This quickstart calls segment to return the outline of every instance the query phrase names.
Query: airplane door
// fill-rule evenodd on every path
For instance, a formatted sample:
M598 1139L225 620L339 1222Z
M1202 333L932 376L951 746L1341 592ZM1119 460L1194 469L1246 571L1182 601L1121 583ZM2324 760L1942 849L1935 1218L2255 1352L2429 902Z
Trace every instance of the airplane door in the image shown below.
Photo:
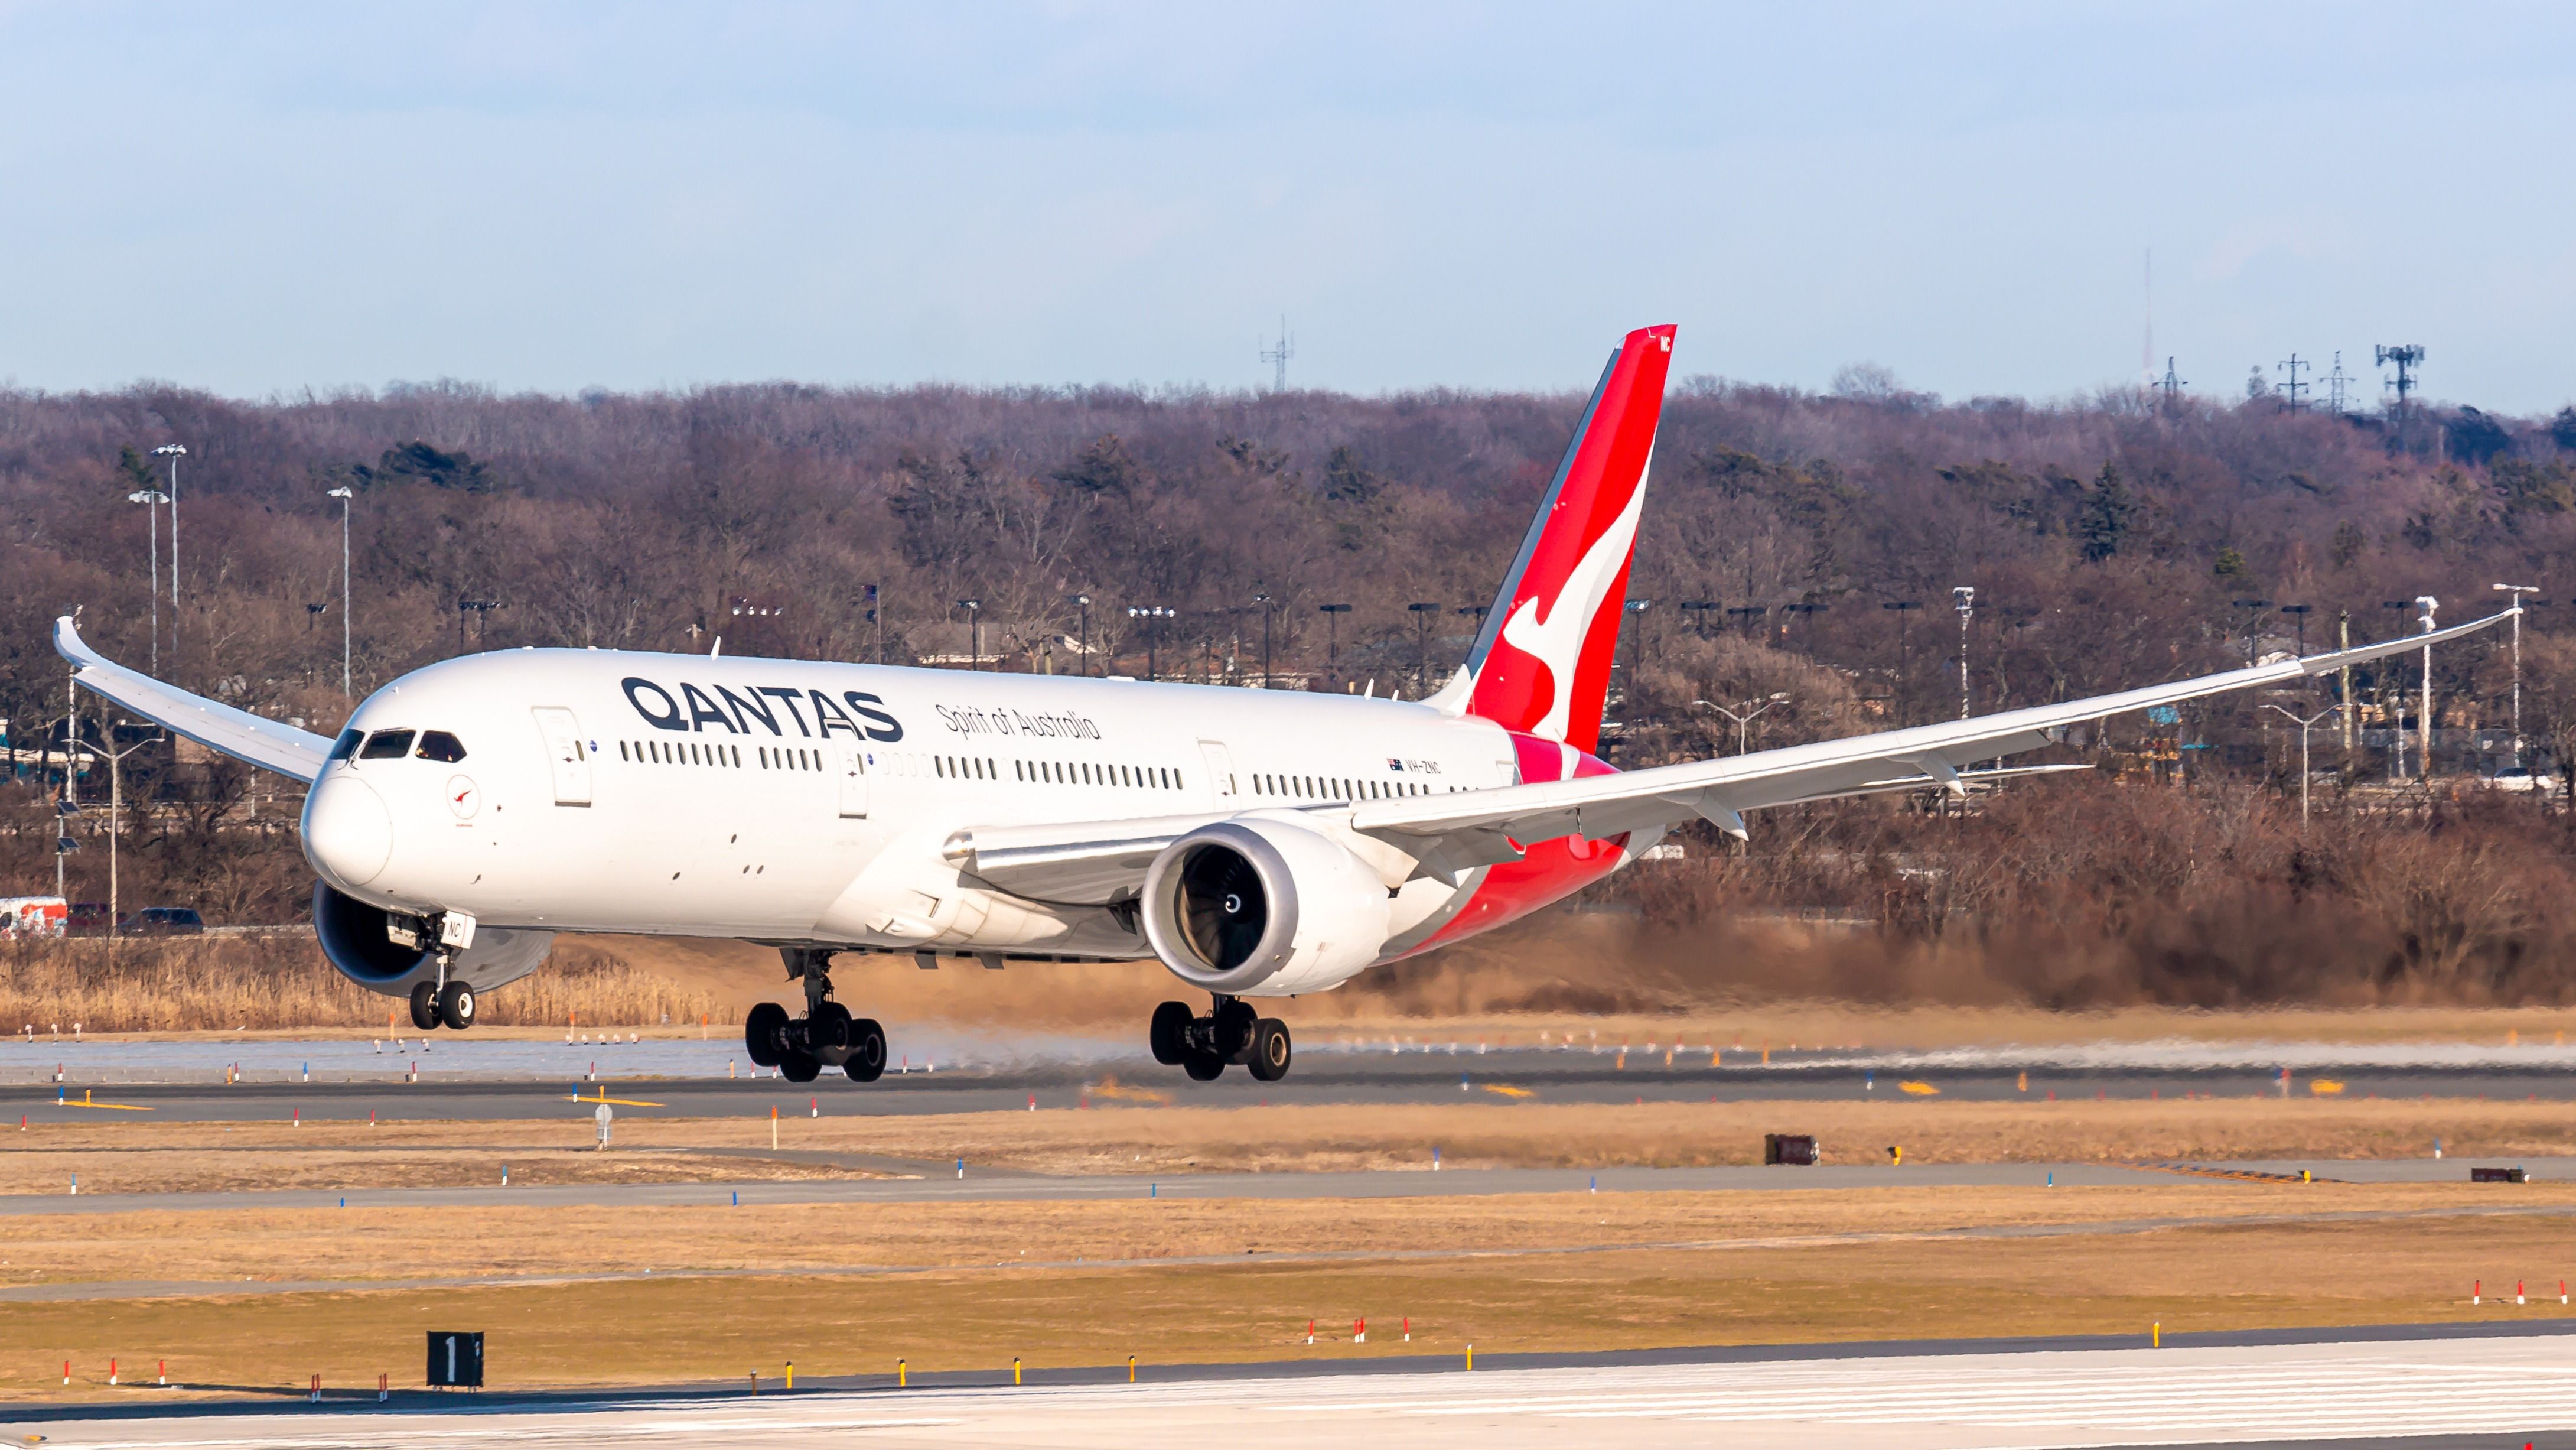
M856 742L846 742L838 745L839 793L839 815L843 818L864 818L868 815L869 789L864 750Z
M531 711L543 736L550 763L555 803L560 806L589 806L592 800L590 763L575 715L568 709L561 707L536 707Z
M1219 741L1201 740L1200 745L1207 764L1215 798L1221 803L1233 800L1237 794L1233 765L1227 745Z

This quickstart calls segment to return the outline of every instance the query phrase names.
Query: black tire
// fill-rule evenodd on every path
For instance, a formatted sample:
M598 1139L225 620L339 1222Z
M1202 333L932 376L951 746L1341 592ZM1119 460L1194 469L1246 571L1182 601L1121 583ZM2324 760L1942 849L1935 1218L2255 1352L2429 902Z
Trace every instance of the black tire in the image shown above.
M803 1052L790 1052L783 1055L777 1065L783 1079L793 1083L802 1084L813 1082L819 1075L821 1064L817 1059Z
M843 1065L843 1071L852 1081L862 1083L875 1081L881 1076L887 1057L886 1037L882 1028L874 1019L856 1019L849 1026L849 1054Z
M1182 1064L1189 1078L1201 1082L1210 1082L1220 1078L1227 1065L1226 1060L1213 1054L1193 1051L1187 1055Z
M747 1053L756 1066L774 1067L779 1066L785 1051L784 1032L790 1022L785 1008L776 1003L764 1002L751 1009L745 1020L745 1040Z
M1196 1017L1187 1004L1177 1001L1166 1001L1158 1006L1153 1013L1149 1029L1149 1043L1155 1060L1162 1065L1180 1065L1185 1061L1188 1050L1187 1034Z
M1249 1071L1257 1081L1273 1082L1287 1075L1293 1055L1290 1033L1285 1023L1278 1019L1262 1018L1256 1022L1251 1045L1245 1059Z
M436 1029L440 1024L437 996L438 988L434 982L422 981L415 984L410 992L409 1003L411 1018L416 1028L424 1032Z
M836 1002L823 1001L809 1015L806 1026L806 1038L808 1050L817 1054L849 1045L852 1020L847 1010Z
M1230 1062L1246 1062L1258 1019L1257 1012L1246 1002L1236 998L1220 1005L1213 1014L1211 1027L1212 1049L1224 1060Z
M475 993L466 983L451 980L439 993L437 1004L440 1021L449 1029L461 1031L470 1028L475 1021L477 1006Z

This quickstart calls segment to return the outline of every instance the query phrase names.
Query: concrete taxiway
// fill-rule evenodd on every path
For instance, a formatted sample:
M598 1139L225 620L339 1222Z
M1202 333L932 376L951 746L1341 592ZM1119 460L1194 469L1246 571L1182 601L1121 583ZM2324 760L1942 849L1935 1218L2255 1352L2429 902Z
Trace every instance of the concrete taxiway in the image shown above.
M786 1448L866 1442L907 1448L1220 1442L1247 1450L1329 1443L1460 1445L1496 1450L1571 1444L1901 1447L2105 1447L2208 1444L2576 1446L2576 1378L2564 1325L2518 1333L2479 1328L2401 1327L2213 1336L2151 1349L2136 1339L1690 1350L1587 1356L1392 1361L1365 1371L1256 1364L1154 1372L1132 1386L1098 1372L1058 1372L1037 1382L807 1390L752 1396L745 1390L579 1396L364 1399L252 1411L212 1406L154 1408L141 1390L129 1407L0 1412L11 1433L76 1447L467 1446L540 1440L560 1446L748 1441Z

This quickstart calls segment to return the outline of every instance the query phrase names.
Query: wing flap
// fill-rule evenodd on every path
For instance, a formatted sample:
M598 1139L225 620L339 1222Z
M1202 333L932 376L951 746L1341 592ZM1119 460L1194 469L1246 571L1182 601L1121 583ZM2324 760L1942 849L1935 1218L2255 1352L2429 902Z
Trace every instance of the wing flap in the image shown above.
M217 751L309 784L318 777L329 755L331 739L199 696L107 660L83 641L69 616L57 618L54 633L56 652L76 666L73 677L78 684L166 728Z

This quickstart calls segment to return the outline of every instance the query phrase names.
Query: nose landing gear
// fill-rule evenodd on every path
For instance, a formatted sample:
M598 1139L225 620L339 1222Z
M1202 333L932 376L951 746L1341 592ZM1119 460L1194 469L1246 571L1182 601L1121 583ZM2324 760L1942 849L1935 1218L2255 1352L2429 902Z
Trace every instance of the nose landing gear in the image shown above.
M812 1082L825 1066L839 1066L853 1082L871 1082L881 1076L887 1054L884 1030L874 1019L856 1018L830 997L829 950L793 947L781 949L790 979L803 979L808 1011L803 1019L791 1019L781 1004L764 1002L755 1006L745 1018L746 1051L756 1065L776 1068L788 1082Z
M1194 1081L1214 1081L1230 1063L1243 1063L1257 1081L1277 1081L1286 1075L1294 1053L1289 1029L1280 1019L1259 1017L1251 1005L1239 998L1219 995L1208 1016L1195 1016L1184 1002L1166 1001L1155 1010L1149 1028L1149 1044L1158 1063L1181 1066Z
M409 994L410 1016L416 1028L425 1032L442 1026L461 1031L471 1027L476 1019L477 1002L473 989L463 982L450 980L442 982L424 981L415 983Z

